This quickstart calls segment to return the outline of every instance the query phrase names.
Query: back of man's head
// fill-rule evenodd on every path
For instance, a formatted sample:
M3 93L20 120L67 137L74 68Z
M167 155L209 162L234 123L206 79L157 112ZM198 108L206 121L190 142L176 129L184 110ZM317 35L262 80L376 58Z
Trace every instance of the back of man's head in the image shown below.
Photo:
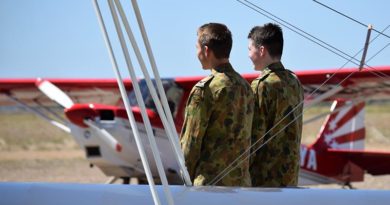
M227 27L226 25L218 23L209 23L202 25L198 30L198 39L199 43L202 47L206 46L213 51L214 55L217 59L228 58L229 58L232 47L232 35L230 31Z
M271 57L280 59L282 55L283 51L283 35L282 30L280 26L276 24L268 23L269 24L265 24L262 26L256 26L252 28L248 35L248 39L251 39L254 43L256 47L262 46L266 47Z

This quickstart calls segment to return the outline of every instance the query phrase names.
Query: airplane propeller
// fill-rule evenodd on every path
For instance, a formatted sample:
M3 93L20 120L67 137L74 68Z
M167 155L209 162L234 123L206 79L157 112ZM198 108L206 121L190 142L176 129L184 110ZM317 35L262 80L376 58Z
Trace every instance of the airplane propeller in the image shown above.
M68 95L53 84L46 80L44 80L40 78L38 78L36 82L38 89L52 100L56 102L62 106L66 108L70 108L74 103Z
M59 88L50 82L46 80L39 78L38 78L36 82L36 86L37 86L39 90L52 100L56 102L65 108L69 109L70 108L74 105L74 103L70 97L63 91ZM112 149L117 152L121 152L122 150L122 146L108 131L101 127L91 119L86 119L85 122L90 128L96 132L98 137L106 144Z

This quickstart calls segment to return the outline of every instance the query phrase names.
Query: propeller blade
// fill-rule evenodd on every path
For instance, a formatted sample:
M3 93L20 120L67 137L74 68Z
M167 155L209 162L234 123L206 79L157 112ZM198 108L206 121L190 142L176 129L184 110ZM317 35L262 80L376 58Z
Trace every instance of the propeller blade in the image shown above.
M69 108L74 104L70 97L64 92L56 86L50 82L49 81L38 78L36 84L39 89L42 92L52 100L56 102L62 106L66 108Z

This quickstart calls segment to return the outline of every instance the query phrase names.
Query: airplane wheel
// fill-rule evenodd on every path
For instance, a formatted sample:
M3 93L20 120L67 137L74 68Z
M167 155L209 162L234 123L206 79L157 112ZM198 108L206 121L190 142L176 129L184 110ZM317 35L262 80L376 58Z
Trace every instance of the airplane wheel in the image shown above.
M123 183L124 184L130 184L130 177L122 177Z
M350 182L346 182L342 187L344 189L355 189Z
M148 184L148 183L147 179L137 179L139 180L139 184Z

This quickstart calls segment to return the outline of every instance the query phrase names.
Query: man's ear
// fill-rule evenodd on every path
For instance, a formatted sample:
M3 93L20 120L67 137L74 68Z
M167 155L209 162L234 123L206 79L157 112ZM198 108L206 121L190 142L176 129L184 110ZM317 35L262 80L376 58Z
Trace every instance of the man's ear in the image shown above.
M203 46L202 52L203 51L205 56L208 57L209 57L210 53L209 54L210 51L208 47L209 46Z
M260 56L265 56L268 51L267 50L264 46L260 46L259 49Z

